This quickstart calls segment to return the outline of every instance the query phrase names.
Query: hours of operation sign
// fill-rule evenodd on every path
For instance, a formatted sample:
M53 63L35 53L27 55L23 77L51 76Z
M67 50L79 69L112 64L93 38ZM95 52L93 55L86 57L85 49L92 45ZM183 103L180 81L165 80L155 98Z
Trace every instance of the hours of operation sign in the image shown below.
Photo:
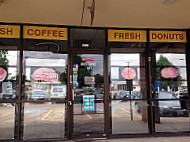
M94 103L94 95L84 95L83 98L83 111L94 111L95 110Z

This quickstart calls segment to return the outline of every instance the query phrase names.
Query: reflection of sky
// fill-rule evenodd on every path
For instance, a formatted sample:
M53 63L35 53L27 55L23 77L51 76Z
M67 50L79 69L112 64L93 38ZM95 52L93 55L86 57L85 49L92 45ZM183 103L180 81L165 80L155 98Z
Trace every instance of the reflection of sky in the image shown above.
M24 59L26 59L26 65L29 66L40 66L55 67L53 66L60 67L65 67L67 63L67 55L65 54L58 54L50 52L27 51L26 51L24 53ZM111 66L140 66L140 54L138 53L136 54L111 54ZM174 65L179 67L179 66L183 66L184 67L180 67L179 71L180 71L180 75L185 79L186 79L186 67L185 54L174 54L170 53L160 54L156 53L156 60L158 60L161 54L162 55L168 58L169 61ZM9 68L9 73L11 73L10 77L11 76L14 76L18 73L16 73L16 67L18 62L19 56L19 52L17 51L8 51L7 58L9 62L9 66L13 66ZM97 54L81 54L83 58L84 57L90 57L95 58L93 62L97 62L95 67L93 67L93 74L95 74L99 73L99 74L103 75L103 55ZM28 79L30 79L31 69L27 67L26 71L26 75Z
M88 64L88 62L91 63L96 63L96 66L91 66L91 67L93 71L93 75L98 74L103 75L103 55L97 54L80 54L82 58L83 57L87 57L94 58L94 61L86 61Z
M129 66L127 65L132 66L138 66L140 65L140 61L139 58L140 58L138 53L136 54L111 54L111 66Z
M175 54L170 53L166 53L164 54L156 54L156 61L158 61L161 55L168 58L169 61L172 62L173 65L176 66L186 66L185 59L185 54L177 54L173 53Z
M62 72L65 71L65 68L67 64L67 54L61 54L49 52L30 51L24 51L23 60L24 58L26 68L25 73L27 79L30 80L31 78L31 74L34 70L39 68L41 67L52 68L58 72Z
M26 66L41 66L46 67L44 66L51 67L65 66L66 62L65 59L45 59L31 58L27 58L26 61Z
M7 58L9 62L9 66L16 66L17 64L17 59L19 59L18 52L19 51L8 51ZM18 56L18 57L17 58L17 56Z
M114 54L115 53L111 54L111 63L110 61L111 66L126 66L126 67L130 66L128 67L133 66L138 66L136 67L140 66L140 55L139 53L133 54L118 54L116 53ZM118 78L120 73L119 72L119 68L116 68L112 67L111 76L112 79L120 79ZM140 79L139 68L137 68L137 79Z
M17 73L18 75L17 70L17 65L19 57L19 52L17 51L8 51L8 54L6 56L8 60L8 66L9 64L8 71L9 79L12 77L16 77Z

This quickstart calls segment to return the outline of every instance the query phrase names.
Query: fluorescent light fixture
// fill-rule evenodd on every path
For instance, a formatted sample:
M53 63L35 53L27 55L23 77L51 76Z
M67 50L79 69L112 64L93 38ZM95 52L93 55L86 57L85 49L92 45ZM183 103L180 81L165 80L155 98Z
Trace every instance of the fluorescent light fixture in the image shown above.
M169 5L175 3L177 1L175 0L164 0L163 4L165 5Z

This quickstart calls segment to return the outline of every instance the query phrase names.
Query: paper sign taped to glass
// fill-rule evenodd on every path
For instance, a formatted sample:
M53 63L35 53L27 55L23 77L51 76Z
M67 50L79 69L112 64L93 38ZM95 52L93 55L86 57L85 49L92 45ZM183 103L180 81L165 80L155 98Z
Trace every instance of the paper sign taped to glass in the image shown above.
M94 97L95 99L94 95L84 95L83 98L83 111L94 111L95 110L94 101Z
M58 82L58 75L54 69L50 68L39 68L35 70L31 76L34 80L40 80L54 82Z
M173 67L166 67L161 70L161 75L162 77L167 79L171 78L175 78L179 75L177 69Z

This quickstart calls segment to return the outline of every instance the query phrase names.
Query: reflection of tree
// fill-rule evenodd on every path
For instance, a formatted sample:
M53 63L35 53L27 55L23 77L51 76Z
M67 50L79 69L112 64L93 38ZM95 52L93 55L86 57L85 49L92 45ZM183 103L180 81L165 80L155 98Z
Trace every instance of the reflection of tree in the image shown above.
M65 72L60 73L59 77L59 81L63 84L67 84L67 77L68 79L67 75L68 71L67 72L67 67L66 65Z
M77 82L79 83L79 87L83 87L85 85L84 82L84 77L87 76L91 76L91 73L92 71L88 66L84 65L86 66L81 66L82 58L81 57L77 55L73 55L72 58L73 56L73 65L76 64L78 65L78 73Z
M101 74L96 74L95 76L95 80L96 88L100 88L104 86L101 85L104 83L104 76L100 75Z
M7 58L8 51L2 50L0 52L0 67L6 70L7 72L8 68L8 62L9 62ZM2 92L2 85L0 85L0 92ZM3 80L6 81L8 77L6 76L7 77Z
M79 88L80 87L84 86L84 77L87 76L91 76L91 74L92 70L88 68L90 67L86 66L81 66L82 58L78 55L74 55L72 56L73 58L73 65L76 64L78 65L78 70L77 75L78 73L77 80L79 84ZM68 66L66 66L65 71L66 72L63 72L60 74L59 81L64 84L67 84L67 80L68 76L67 78L68 70Z
M2 50L0 52L0 67L4 68L7 72L8 69L8 64L9 62L7 58L8 51ZM7 77L4 79L7 80Z
M172 67L177 69L177 67L172 64L168 59L168 58L161 55L159 59L156 63L157 67L158 67L156 73L157 71L157 80L161 80L161 88L166 89L167 89L167 85L168 86L172 89L174 88L172 87L178 86L182 84L182 78L179 74L176 78L171 78L167 79L162 77L161 74L161 70L165 67Z

